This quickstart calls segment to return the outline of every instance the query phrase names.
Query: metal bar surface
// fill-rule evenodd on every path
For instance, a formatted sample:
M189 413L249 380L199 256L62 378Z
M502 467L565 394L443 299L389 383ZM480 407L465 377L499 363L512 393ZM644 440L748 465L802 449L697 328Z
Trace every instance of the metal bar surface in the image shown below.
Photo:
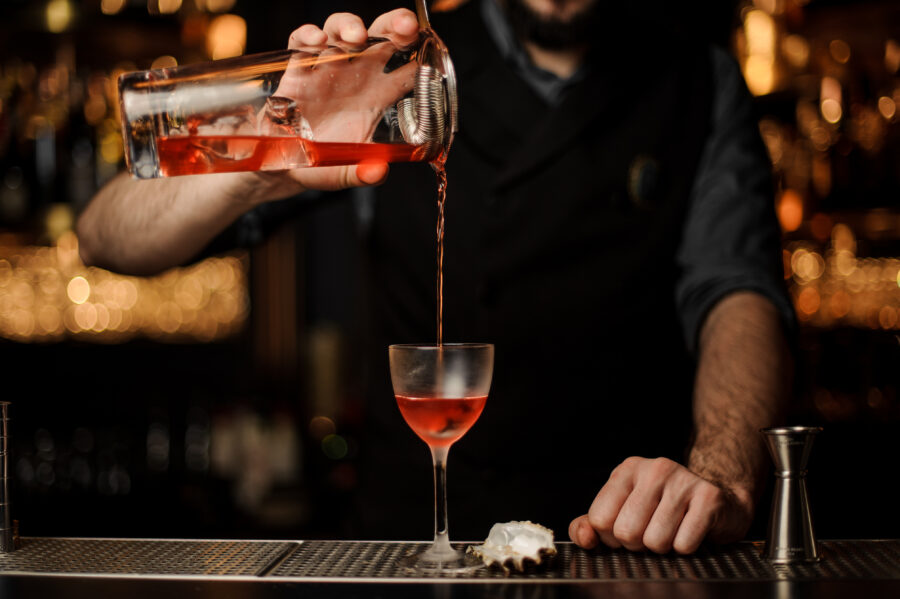
M569 543L558 543L559 554L548 563L527 568L524 573L508 573L498 568L486 568L464 577L450 575L425 578L401 569L396 561L406 553L424 548L427 543L411 542L343 541L275 541L144 539L24 538L21 547L14 553L0 555L0 577L63 577L68 578L251 581L273 583L356 583L362 585L390 583L482 583L494 586L514 584L542 585L627 582L637 583L827 581L900 581L900 540L822 541L824 560L819 564L782 566L771 564L761 556L761 542L743 542L723 547L703 548L693 556L661 555L606 549L585 551Z

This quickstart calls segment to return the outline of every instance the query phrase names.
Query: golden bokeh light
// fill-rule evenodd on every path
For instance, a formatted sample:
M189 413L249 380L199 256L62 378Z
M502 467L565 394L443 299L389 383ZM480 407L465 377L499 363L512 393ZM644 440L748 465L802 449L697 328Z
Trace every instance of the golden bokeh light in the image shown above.
M220 13L229 11L235 6L235 0L196 0L197 7L201 10L206 10L210 12Z
M853 254L856 252L856 238L850 227L843 223L839 223L834 226L832 230L832 244L836 250L845 250Z
M45 18L47 29L53 33L59 33L65 31L70 25L74 16L74 9L71 0L50 0L47 4L45 10Z
M786 232L796 231L801 225L803 221L803 200L799 193L790 189L786 189L781 195L778 202L777 211L778 217L782 230Z
M88 282L83 276L76 276L71 279L67 286L67 295L70 301L76 304L84 304L90 296L91 290L90 284Z
M830 305L832 316L837 319L843 318L845 316L849 313L851 306L851 300L849 294L843 290L839 290L830 297Z
M93 328L97 321L97 310L95 305L91 303L85 303L75 306L74 313L74 319L80 330L89 330Z
M799 314L799 316L808 318L819 310L821 300L818 290L813 287L805 287L799 294L797 298L796 304Z
M882 329L893 329L897 327L898 319L897 310L891 306L883 306L879 312L878 315L879 324Z
M174 14L180 9L182 4L182 0L158 0L158 9L161 14Z
M836 39L829 42L829 52L833 59L839 63L846 64L849 60L851 56L851 50L849 44L843 40Z
M878 100L878 109L880 113L885 119L889 121L894 118L897 112L897 106L895 102L892 98L885 96L881 96Z
M229 14L224 14L213 19L208 28L206 46L208 55L213 59L227 58L241 55L245 50L247 29L245 20L237 15Z
M808 41L800 35L792 34L784 37L781 44L782 53L790 65L796 68L801 69L806 67L809 61L810 50Z
M171 68L177 66L178 63L176 57L169 55L164 55L156 58L151 64L150 68L153 69Z
M58 341L71 336L93 341L116 342L142 336L162 340L207 342L233 335L243 327L248 314L246 258L235 256L208 259L189 267L173 269L159 276L143 278L118 275L102 269L86 267L79 258L77 237L70 231L59 235L55 247L0 247L0 337L17 341Z
M39 310L37 319L40 327L43 333L50 335L58 333L62 325L62 321L60 313L57 307L48 305L45 305Z
M758 96L767 94L773 91L775 81L774 60L761 56L751 55L746 60L744 68L744 74L748 87L753 94Z
M746 55L743 66L744 77L751 92L755 95L764 95L770 93L775 88L776 73L775 68L776 50L776 25L772 17L764 10L755 9L745 12L743 27L743 34L746 45Z
M900 68L900 43L892 39L888 39L885 44L885 66L889 73L896 73Z
M126 5L126 0L101 0L101 12L104 14L111 15L119 13Z
M836 79L832 77L823 77L820 84L820 111L824 119L830 123L837 123L842 117L842 90L840 82Z
M845 222L831 225L831 240L823 253L806 241L789 243L785 251L790 253L786 270L790 272L791 292L798 317L807 326L824 327L845 326L894 331L900 330L900 258L861 258L856 255L857 243L852 229ZM877 223L864 221L862 226L868 231L892 225L886 213L880 215Z
M815 280L819 278L823 275L825 268L825 262L821 255L815 252L808 252L804 250L798 250L794 255L791 262L793 271L797 279L803 282L807 282Z
M834 124L838 123L841 119L843 115L842 112L842 108L840 104L837 100L830 98L826 98L821 101L821 112L824 119L828 122Z
M784 8L784 0L753 0L753 5L771 15L783 12Z

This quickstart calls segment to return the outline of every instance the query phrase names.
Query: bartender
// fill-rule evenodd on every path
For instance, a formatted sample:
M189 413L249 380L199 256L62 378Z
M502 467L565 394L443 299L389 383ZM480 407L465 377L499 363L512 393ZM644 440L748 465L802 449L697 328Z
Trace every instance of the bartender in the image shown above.
M794 318L782 285L778 228L774 216L769 166L739 69L725 51L681 36L647 13L594 0L472 0L434 18L432 24L449 48L459 79L460 131L449 154L444 267L444 339L496 344L493 386L482 418L452 452L449 489L455 539L482 539L493 522L525 518L547 525L581 545L690 554L702 543L740 540L751 524L767 462L757 429L780 421L789 395L792 363L786 337ZM370 349L370 380L358 510L359 536L369 538L427 538L432 507L426 453L395 409L388 373L387 344L434 340L435 179L424 164L366 166L311 168L279 173L236 173L135 181L122 174L101 189L77 222L84 262L136 274L154 273L197 257L218 237L252 238L267 225L267 205L310 189L325 190L379 184L366 249L370 325L359 337ZM362 44L368 36L387 36L404 45L415 40L418 25L414 13L397 8L367 26L354 14L334 13L321 27L305 24L292 34L288 45Z

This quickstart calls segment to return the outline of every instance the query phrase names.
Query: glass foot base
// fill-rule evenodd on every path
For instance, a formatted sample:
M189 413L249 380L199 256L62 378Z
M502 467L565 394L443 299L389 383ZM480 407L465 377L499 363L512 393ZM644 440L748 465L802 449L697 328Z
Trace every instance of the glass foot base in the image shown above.
M399 561L400 567L410 573L428 576L446 574L464 574L473 572L484 567L483 561L478 557L460 550L438 551L433 547L419 553L403 557Z

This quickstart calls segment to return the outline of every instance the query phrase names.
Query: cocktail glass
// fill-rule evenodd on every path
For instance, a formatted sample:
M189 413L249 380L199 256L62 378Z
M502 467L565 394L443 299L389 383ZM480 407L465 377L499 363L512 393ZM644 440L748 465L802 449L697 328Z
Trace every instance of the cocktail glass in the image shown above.
M451 547L448 529L446 485L446 464L450 446L464 435L479 417L484 407L491 384L494 353L493 344L459 344L423 345L398 344L389 346L390 369L393 387L400 411L408 425L430 448L433 460L435 509L434 540L429 548L419 553L403 558L402 566L421 572L464 572L481 566L480 560Z

